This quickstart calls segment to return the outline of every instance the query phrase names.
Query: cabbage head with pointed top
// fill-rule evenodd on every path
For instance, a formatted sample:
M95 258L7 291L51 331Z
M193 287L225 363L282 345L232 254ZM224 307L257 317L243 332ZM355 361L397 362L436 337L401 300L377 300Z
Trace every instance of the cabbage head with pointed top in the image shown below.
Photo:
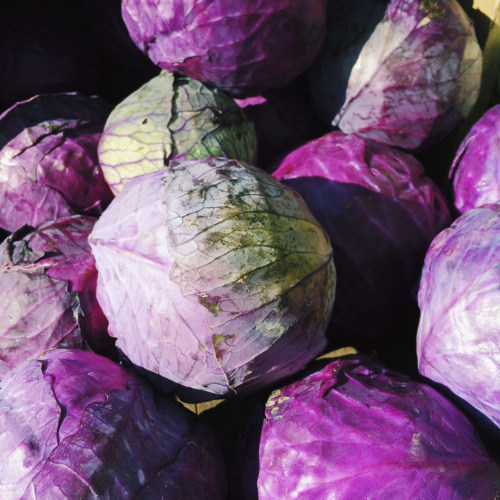
M135 178L126 185L96 224L89 239L98 269L97 295L104 312L110 321L110 333L117 338L117 347L134 363L162 381L166 379L212 398L249 392L295 372L322 351L326 345L325 330L333 307L336 278L330 242L325 231L313 217L299 194L281 184L259 168L235 160L208 158L171 163L169 168Z

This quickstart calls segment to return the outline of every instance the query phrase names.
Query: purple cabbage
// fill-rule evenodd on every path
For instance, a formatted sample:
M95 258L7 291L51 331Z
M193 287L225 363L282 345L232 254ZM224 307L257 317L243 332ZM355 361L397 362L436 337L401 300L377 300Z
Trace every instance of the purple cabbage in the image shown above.
M116 195L132 177L166 168L171 161L185 159L194 159L212 156L232 158L253 163L256 157L257 141L254 125L231 97L217 89L176 73L163 71L127 97L113 109L107 120L99 144L99 161L107 182Z
M117 338L116 345L134 364L145 370L160 387L167 387L169 380L211 399L245 393L271 383L298 370L322 351L326 345L325 332L334 299L335 277L330 243L324 230L311 215L300 195L277 182L261 169L234 160L208 158L173 163L166 169L137 177L129 181L98 220L89 238L98 271L97 297L110 323L109 332Z
M418 296L418 300L421 313L417 334L418 367L421 374L438 383L442 384L492 422L498 430L500 426L500 311L498 305L500 301L500 204L494 203L470 210L456 219L452 226L437 235L426 254Z
M76 214L99 215L114 196L105 180L99 164L97 153L98 142L111 107L107 102L98 97L68 93L40 95L16 104L0 115L0 227L12 232L26 224L35 227L49 220Z
M367 8L364 1L340 1L344 18L337 17L336 2L332 3L332 24L326 44L315 65L311 79L311 96L317 107L328 111L331 125L347 133L352 133L410 150L424 149L443 138L469 114L479 95L482 66L482 54L472 23L457 0L393 0L389 2L382 20L376 23L383 4L372 5L373 10ZM345 38L345 28L335 29L338 23L347 26L354 25L357 38L350 34ZM337 112L339 101L344 102Z
M40 359L32 360L11 371L3 378L0 390L0 493L1 499L24 500L37 498L52 499L145 499L152 500L168 498L224 500L226 487L226 471L219 444L211 428L195 420L193 415L172 399L154 393L148 383L109 359L93 353L71 349L51 350Z
M487 110L477 122L473 124L467 135L462 141L454 157L449 176L452 184L454 206L460 214L485 204L494 203L500 200L500 103Z
M30 359L39 357L46 350L57 347L91 349L111 355L114 341L107 333L108 322L96 299L97 272L87 239L97 219L89 216L75 215L42 224L36 229L25 226L8 237L0 246L0 378L10 369L18 366Z
M306 72L308 91L313 107L314 113L326 126L331 127L332 121L345 102L347 87L351 71L359 56L361 50L375 28L384 16L389 0L336 0L329 3L327 14L327 34L326 41L317 59Z
M264 0L244 0L237 2L229 2L222 0L179 1L173 4L168 0L123 0L122 5L122 15L131 37L138 47L156 64L164 69L181 73L194 79L209 83L235 96L246 97L259 94L270 89L284 87L290 83L310 66L324 43L327 0L309 0L305 2L295 2L288 0L276 0L271 3Z
M451 402L430 386L413 380L387 368L374 359L357 355L337 359L315 372L272 393L267 401L260 439L258 480L258 499L294 498L324 500L333 498L385 500L391 498L447 500L456 499L492 500L500 495L500 465L489 457L470 422Z
M451 222L447 202L436 184L425 174L423 165L411 155L400 151L390 146L339 131L332 131L317 139L311 141L287 155L272 175L276 179L299 192L316 218L328 233L334 252L334 260L338 276L336 296L332 317L331 342L338 347L345 345L373 346L375 342L400 333L400 327L417 307L411 290L417 285L425 253L434 236Z

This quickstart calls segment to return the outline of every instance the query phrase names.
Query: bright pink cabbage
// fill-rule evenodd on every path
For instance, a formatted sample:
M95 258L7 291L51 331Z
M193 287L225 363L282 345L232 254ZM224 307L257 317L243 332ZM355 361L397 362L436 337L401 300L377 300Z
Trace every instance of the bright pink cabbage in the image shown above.
M61 349L48 352L40 359L30 361L4 376L0 392L0 476L0 498L5 499L100 499L136 499L153 500L166 498L220 500L225 498L226 474L219 443L207 425L194 420L193 415L169 397L156 395L145 381L107 358L80 350Z
M314 61L325 39L326 0L291 1L287 0L243 0L236 2L221 0L178 1L162 0L123 0L122 5L122 15L133 41L154 63L167 70L181 73L195 79L210 83L231 94L240 96L257 95L269 89L288 85Z
M28 360L39 356L47 350L56 347L91 348L99 352L111 353L114 342L107 332L108 322L96 300L97 272L87 239L96 221L94 217L76 215L45 223L36 229L25 227L9 236L0 246L0 378L10 369L18 366Z
M429 385L416 382L385 367L372 358L351 356L338 359L304 378L273 392L267 401L260 440L258 486L259 499L298 498L305 500L326 500L334 498L383 500L401 498L419 500L461 500L467 498L477 500L492 500L500 495L500 466L488 456L472 425L455 406Z
M175 160L203 158L211 156L239 159L253 164L256 158L257 140L254 125L230 96L216 88L173 72L161 71L158 75L148 81L115 106L107 118L98 146L99 161L105 180L116 195L130 179L141 174L163 169Z
M334 260L338 275L336 297L332 317L331 341L337 346L357 344L374 346L375 341L400 334L401 326L417 306L411 290L417 285L426 250L435 235L450 223L450 214L443 194L430 178L426 176L423 165L412 156L386 145L337 130L311 141L287 155L272 175L282 183L296 190L302 195L313 214L328 233L334 252Z
M275 89L258 96L235 100L255 126L257 142L257 165L270 171L276 162L279 162L284 155L308 141L323 134L328 130L311 111L311 105L302 80L297 80L283 89Z
M431 244L426 256L418 296L419 307L421 312L417 335L418 370L426 377L447 387L450 391L473 407L500 428L500 277L500 203L495 203L470 210L456 219L452 226L438 234Z
M450 176L453 186L453 199L455 207L460 214L488 203L494 203L500 200L500 104L489 109L471 128L456 152L450 171Z

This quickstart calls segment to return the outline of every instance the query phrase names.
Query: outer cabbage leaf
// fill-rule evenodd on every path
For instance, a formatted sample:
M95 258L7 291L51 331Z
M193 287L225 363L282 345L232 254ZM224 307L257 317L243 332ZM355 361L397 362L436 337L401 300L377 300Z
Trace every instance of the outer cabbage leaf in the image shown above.
M362 48L349 76L344 104L332 121L332 125L347 133L356 133L369 138L411 150L422 149L437 141L452 130L471 110L478 96L480 85L482 65L482 54L472 24L457 0L392 0L388 5L383 19L379 22ZM336 57L335 52L327 51L324 57Z
M493 422L496 426L500 427L500 304L500 292L498 284L500 280L500 204L496 203L473 209L460 216L451 227L441 232L433 241L426 255L418 296L419 305L421 312L417 335L417 350L419 371L426 377L445 386Z
M258 485L259 499L292 498L323 500L334 498L384 500L391 498L456 500L460 499L491 500L500 494L500 466L488 456L471 424L455 406L429 385L416 382L385 367L372 358L350 356L334 361L310 375L272 393L267 402L260 440Z
M100 98L83 96L78 94L37 95L31 99L18 103L0 115L0 227L12 232L26 224L35 227L47 221L77 213L98 215L112 199L113 195L102 174L97 155L98 140L111 107Z
M323 229L312 216L301 197L295 192L281 185L262 170L234 160L208 158L172 163L168 169L143 175L130 181L101 216L89 238L98 270L98 299L110 323L110 333L117 338L117 346L136 365L186 387L206 392L208 397L225 396L258 388L296 371L325 348L324 330L329 319L334 298L335 276L330 243Z
M193 419L193 415L172 399L156 395L145 381L107 358L82 350L60 349L47 352L41 359L28 362L4 376L0 393L0 492L2 499L23 500L40 498L63 499L160 499L164 498L209 499L225 499L226 475L218 441L210 428Z
M99 158L106 180L116 195L132 177L162 169L174 160L193 159L215 156L239 159L253 163L256 156L256 135L254 126L231 98L219 90L189 78L165 71L150 80L116 106L109 116L99 144Z
M326 0L309 0L305 2L292 2L288 0L276 0L271 3L264 0L244 0L236 3L217 0L184 0L173 3L167 0L123 0L122 5L122 16L133 41L156 64L164 69L181 73L198 80L210 83L227 92L240 97L259 94L269 89L288 85L314 61L325 39Z
M450 178L453 184L453 199L455 207L460 214L485 204L497 202L500 198L500 104L489 109L471 128L459 146L454 158L450 171Z
M31 358L36 358L49 349L57 347L68 347L86 349L91 348L101 352L111 352L114 341L107 333L108 322L96 300L97 272L87 239L94 225L96 218L76 215L45 223L36 229L24 227L7 238L0 246L0 287L2 298L0 302L0 378L10 369L18 366Z
M387 145L338 131L333 131L307 143L286 156L272 175L279 181L296 190L303 196L312 213L328 233L333 249L338 281L329 337L336 347L347 345L374 346L378 340L400 334L402 325L418 310L412 289L417 285L426 250L436 234L449 225L451 220L445 197L431 179L425 175L423 165L412 156Z

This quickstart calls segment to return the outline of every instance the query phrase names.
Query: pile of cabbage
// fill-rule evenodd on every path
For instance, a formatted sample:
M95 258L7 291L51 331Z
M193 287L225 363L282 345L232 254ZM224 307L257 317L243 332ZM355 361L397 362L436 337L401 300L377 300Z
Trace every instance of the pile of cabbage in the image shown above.
M0 93L0 491L1 499L277 499L499 499L500 491L500 99L486 79L493 56L476 10L457 0L293 0L228 2L223 0L79 0L71 14L62 0L42 14L36 0L23 0L19 6L0 4L0 19L11 16L0 51L3 66L11 68ZM45 24L29 35L40 49L27 46L28 18L37 15ZM76 60L96 60L90 71L72 68ZM70 36L60 57L54 46L66 32Z

